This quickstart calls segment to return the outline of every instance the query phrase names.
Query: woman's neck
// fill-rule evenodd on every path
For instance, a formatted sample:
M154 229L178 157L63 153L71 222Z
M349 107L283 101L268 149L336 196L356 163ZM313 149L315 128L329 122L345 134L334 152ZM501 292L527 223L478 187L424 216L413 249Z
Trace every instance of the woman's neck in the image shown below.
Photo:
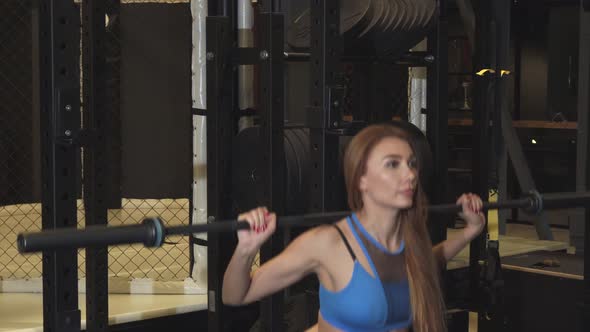
M386 248L391 251L395 251L398 250L401 244L402 238L400 230L399 210L374 207L365 205L361 210L357 212L357 216L362 225L369 233L373 237Z

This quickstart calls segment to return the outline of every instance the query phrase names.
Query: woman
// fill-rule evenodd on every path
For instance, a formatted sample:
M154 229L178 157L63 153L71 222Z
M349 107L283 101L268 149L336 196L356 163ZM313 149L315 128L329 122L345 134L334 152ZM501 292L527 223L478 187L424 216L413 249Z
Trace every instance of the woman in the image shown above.
M224 303L231 305L241 305L253 302L291 285L311 273L316 274L320 282L317 331L407 331L411 327L418 332L444 331L445 327L443 302L437 264L445 264L482 231L486 220L481 212L482 202L478 195L464 194L456 202L462 206L461 216L467 224L460 236L446 240L433 248L426 228L427 202L418 179L418 167L407 131L392 125L384 124L367 126L351 140L344 157L344 173L351 215L333 224L312 228L293 240L283 252L267 262L250 276L250 267L259 248L276 229L276 216L263 207L241 214L237 219L248 221L252 230L238 232L238 244L224 276L222 295Z

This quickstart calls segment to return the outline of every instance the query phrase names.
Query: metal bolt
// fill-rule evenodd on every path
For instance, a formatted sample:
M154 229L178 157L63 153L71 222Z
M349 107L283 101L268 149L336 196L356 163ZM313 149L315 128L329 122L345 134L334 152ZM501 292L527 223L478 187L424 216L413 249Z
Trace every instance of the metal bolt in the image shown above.
M337 108L338 106L339 108L339 102L340 101L336 100L333 102L333 106Z
M269 58L269 54L268 51L264 50L263 49L260 53L260 58L263 60L267 60Z
M213 216L208 216L207 221L209 223L211 223L215 221L215 217Z
M334 123L333 121L333 126L336 127L338 127L338 123L336 120Z
M68 104L68 105L65 106L65 110L69 112L70 111L72 110L72 106Z
M69 137L70 135L71 137L71 131L69 130L65 130L65 135Z
M435 61L435 57L432 55L428 55L424 57L424 60L427 62L431 63Z
M209 61L213 60L215 58L215 54L212 52L207 52L206 55L206 59Z

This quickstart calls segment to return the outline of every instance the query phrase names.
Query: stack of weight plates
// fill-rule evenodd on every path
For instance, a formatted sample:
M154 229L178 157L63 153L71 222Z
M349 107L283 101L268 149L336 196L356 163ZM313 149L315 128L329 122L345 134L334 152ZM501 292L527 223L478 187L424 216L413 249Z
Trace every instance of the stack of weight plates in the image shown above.
M260 127L254 126L242 130L235 139L232 157L233 162L232 173L232 196L235 206L241 211L252 209L269 201L264 196L264 186L269 176L260 147ZM285 194L286 202L285 213L290 214L301 213L306 210L310 163L310 153L309 130L304 128L284 128L284 150L285 154L282 161L285 166L286 178L284 192L278 193L281 195Z
M364 55L399 56L414 46L425 37L434 22L436 15L436 0L340 0L340 32L343 37L345 55ZM303 51L309 49L311 32L309 1L295 1L292 6L291 22L289 22L287 41L290 47L296 51Z

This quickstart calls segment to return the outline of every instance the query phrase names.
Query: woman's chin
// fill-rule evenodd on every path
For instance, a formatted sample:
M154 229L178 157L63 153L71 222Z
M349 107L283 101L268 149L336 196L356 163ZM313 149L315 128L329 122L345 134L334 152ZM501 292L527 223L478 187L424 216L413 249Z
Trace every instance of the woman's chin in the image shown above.
M392 208L401 210L404 209L408 209L412 207L413 205L413 201L412 199L408 199L408 200L399 201L392 204Z

